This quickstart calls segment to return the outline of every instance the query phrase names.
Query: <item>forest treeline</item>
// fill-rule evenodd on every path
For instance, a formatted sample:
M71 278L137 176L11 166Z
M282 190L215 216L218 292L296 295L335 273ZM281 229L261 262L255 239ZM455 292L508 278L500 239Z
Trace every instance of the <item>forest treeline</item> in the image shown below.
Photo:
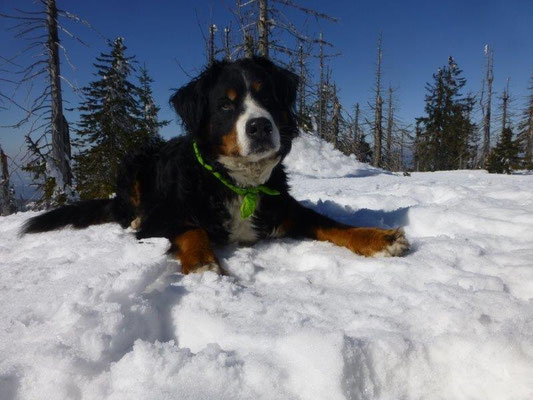
M495 97L492 53L491 46L485 45L484 79L478 94L464 93L466 79L456 60L451 55L427 82L424 113L413 122L402 121L398 116L400 101L394 86L383 87L383 36L378 37L376 55L367 55L377 62L372 97L367 104L339 104L339 87L329 66L332 57L339 56L333 44L327 41L322 32L309 33L309 28L299 29L286 16L288 10L334 24L338 19L289 0L236 0L233 11L234 19L219 26L213 23L200 31L205 40L206 66L218 59L230 60L256 55L271 58L300 76L296 112L302 130L315 133L346 154L353 154L358 160L392 171L426 171L486 168L489 172L510 173L516 169L533 169L533 76L528 96L516 119L508 83L501 96ZM74 200L108 197L113 194L115 187L114 177L122 158L149 141L160 140L159 129L170 122L158 119L159 106L153 101L150 72L128 53L123 37L107 41L108 48L97 57L93 65L94 78L87 86L77 90L81 96L79 104L67 110L62 99L63 85L73 86L61 73L62 61L70 63L60 32L83 43L83 39L62 27L62 19L77 22L86 29L93 29L91 24L74 14L57 8L56 0L40 0L38 11L14 10L14 14L0 14L1 18L12 21L16 40L26 41L25 49L13 57L1 54L3 81L15 88L12 94L0 87L0 110L14 107L24 111L24 118L10 126L24 133L27 149L20 168L30 174L39 196L29 205L34 208L46 208ZM8 157L0 147L0 187L1 211L4 216L18 209L16 194L10 182ZM16 92L27 86L33 86L41 82L42 91L32 96L27 105L17 101ZM21 63L17 58L36 52L29 63ZM68 121L67 116L74 109L79 117L77 121Z

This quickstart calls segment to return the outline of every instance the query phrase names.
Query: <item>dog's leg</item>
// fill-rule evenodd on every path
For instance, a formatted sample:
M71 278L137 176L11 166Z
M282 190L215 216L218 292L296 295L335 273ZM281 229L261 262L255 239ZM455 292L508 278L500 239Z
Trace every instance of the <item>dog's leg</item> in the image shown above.
M305 237L317 240L328 241L334 244L345 247L358 254L369 257L389 256L400 256L406 252L409 248L409 244L405 236L404 231L400 228L395 229L363 228L353 227L337 222L314 211L306 208L302 206L292 198L289 216L279 228L279 230L284 232L286 236L293 237Z
M393 229L367 228L344 227L332 228L314 227L312 230L312 237L321 240L328 241L340 246L348 248L354 252L369 257L382 257L401 256L409 249L409 244L405 236L404 232L401 228Z
M181 261L182 269L182 274L197 273L201 273L207 271L212 271L222 275L223 272L211 247L209 239L205 230L198 228L186 231L176 236L171 240L172 244L170 251Z

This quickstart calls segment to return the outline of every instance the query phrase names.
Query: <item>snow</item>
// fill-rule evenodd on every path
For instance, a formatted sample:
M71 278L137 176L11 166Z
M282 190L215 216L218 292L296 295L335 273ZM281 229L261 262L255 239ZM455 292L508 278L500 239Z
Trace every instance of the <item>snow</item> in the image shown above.
M138 240L113 223L78 231L66 230L17 238L17 231L32 211L0 219L0 399L485 399L533 399L533 175L494 176L481 171L414 173L410 178L387 173L349 159L316 138L304 134L297 139L286 163L291 173L292 194L308 206L348 223L389 227L403 225L414 249L405 257L376 259L359 257L340 247L314 241L274 240L247 247L215 249L232 278L210 273L185 276L174 272L180 265L163 255L169 244L163 239Z

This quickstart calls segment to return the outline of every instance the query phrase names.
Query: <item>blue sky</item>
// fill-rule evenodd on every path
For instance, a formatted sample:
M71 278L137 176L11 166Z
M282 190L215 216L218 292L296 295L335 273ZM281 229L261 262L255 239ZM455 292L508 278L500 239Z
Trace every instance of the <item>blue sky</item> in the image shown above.
M495 89L498 95L505 85L507 77L511 77L511 90L517 110L523 103L530 77L533 73L533 0L468 0L416 1L412 0L380 1L337 1L299 0L299 3L339 18L339 23L308 21L310 31L323 31L326 39L334 44L342 55L330 61L333 77L339 86L341 102L349 110L356 101L365 108L372 95L372 90L377 36L382 30L384 43L383 82L397 88L397 101L400 107L399 117L408 124L423 113L425 85L439 66L445 64L449 55L453 55L468 81L467 89L478 94L482 77L484 43L490 43L494 49L495 65ZM107 38L123 36L130 55L136 55L138 61L146 64L155 81L153 88L156 102L162 107L161 118L174 119L174 114L167 103L171 88L177 88L190 79L178 66L176 59L192 76L205 62L205 49L197 20L206 28L211 20L221 28L233 18L228 9L233 7L234 1L189 1L163 0L150 2L137 0L75 1L58 0L58 5L83 17ZM94 69L92 64L99 53L108 49L103 39L84 26L66 23L67 29L74 31L91 46L86 48L62 34L63 41L76 68L73 72L63 59L63 73L80 87L92 80ZM1 55L15 54L25 44L4 29L10 24L0 18L0 31ZM21 130L0 129L0 142L9 154L16 154L23 143ZM30 9L35 6L31 0L0 0L0 12L9 13L15 7ZM18 115L15 110L0 111L0 125L14 121ZM165 137L172 137L181 130L174 121L162 131ZM298 25L305 21L301 14L285 9L287 14ZM75 106L79 99L65 86L65 99ZM75 123L77 114L67 112L67 118Z

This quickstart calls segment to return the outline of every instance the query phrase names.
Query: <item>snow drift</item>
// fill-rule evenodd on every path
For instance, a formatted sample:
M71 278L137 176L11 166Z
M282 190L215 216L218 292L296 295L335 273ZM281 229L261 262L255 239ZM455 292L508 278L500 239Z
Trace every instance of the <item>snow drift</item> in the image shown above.
M254 246L216 249L224 266L234 276L222 277L210 274L183 276L174 272L180 265L163 255L169 244L163 239L138 240L113 223L80 231L66 230L17 238L17 232L23 222L35 213L20 213L0 220L0 399L494 399L532 399L533 391L533 175L496 176L477 171L422 173L407 177L386 174L344 156L316 138L304 134L296 140L286 164L291 172L292 193L309 207L351 224L391 227L403 224L414 249L404 258L368 259L327 243L286 240L262 242Z

